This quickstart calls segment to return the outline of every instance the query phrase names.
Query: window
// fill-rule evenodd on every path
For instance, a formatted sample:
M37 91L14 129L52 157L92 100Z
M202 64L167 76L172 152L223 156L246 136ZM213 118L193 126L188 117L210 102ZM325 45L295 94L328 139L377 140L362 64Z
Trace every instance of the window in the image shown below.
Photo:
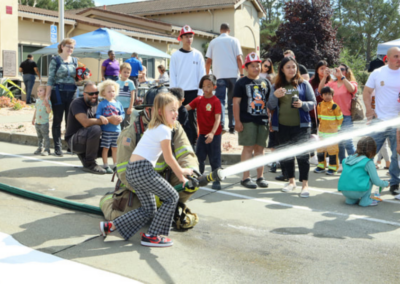
M36 63L38 67L39 73L43 76L48 76L48 66L52 57L52 55L42 56L34 55L34 60ZM27 54L31 54L35 51L40 49L44 47L37 46L33 46L25 45L20 44L18 50L19 54L18 55L18 66L24 61L27 59Z
M147 70L147 72L146 76L150 78L155 78L155 59L153 58L151 59L147 58L143 58L143 65L146 66Z

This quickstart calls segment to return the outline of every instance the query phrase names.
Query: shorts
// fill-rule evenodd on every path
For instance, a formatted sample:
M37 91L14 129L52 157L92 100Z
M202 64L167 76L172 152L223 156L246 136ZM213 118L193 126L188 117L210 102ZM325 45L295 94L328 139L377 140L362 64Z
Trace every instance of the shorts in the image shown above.
M278 142L277 132L275 131L273 132L269 132L269 137L268 144L267 148L274 148L278 146L279 145Z
M102 134L101 143L100 147L104 148L117 147L117 140L119 136L120 132L107 132L103 131Z
M239 132L239 140L238 138L239 145L244 146L251 146L258 145L262 147L267 147L267 141L269 133L269 130L267 126L263 125L256 124L252 122L248 122L250 123L243 123L243 131Z

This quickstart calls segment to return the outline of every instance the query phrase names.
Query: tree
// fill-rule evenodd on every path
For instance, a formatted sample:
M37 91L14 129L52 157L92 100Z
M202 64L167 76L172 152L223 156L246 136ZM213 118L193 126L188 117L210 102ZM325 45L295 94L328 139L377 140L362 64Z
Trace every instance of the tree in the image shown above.
M31 7L41 8L49 10L58 10L58 0L19 0L19 4L24 5L33 6ZM94 0L65 0L64 5L65 3L65 10L84 8L93 7L95 6Z
M338 28L338 38L343 41L344 46L347 48L349 53L354 56L358 54L363 57L368 62L372 59L378 43L396 39L400 37L400 19L399 10L400 0L335 0L333 3L336 9L335 18L335 24Z
M281 22L281 17L283 13L282 9L285 1L269 0L260 0L266 12L266 17L261 20L260 29L260 39L261 53L261 57L266 57L268 50L277 43L273 41L274 39L275 31L277 30Z
M337 64L342 46L341 42L336 39L337 29L332 26L331 19L333 15L333 11L329 0L294 0L285 3L284 10L285 13L284 20L280 25L273 40L277 43L269 49L268 54L274 62L279 61L283 58L283 51L289 49L295 53L297 60L309 68L313 68L318 61L323 59L327 61L329 65L333 65Z

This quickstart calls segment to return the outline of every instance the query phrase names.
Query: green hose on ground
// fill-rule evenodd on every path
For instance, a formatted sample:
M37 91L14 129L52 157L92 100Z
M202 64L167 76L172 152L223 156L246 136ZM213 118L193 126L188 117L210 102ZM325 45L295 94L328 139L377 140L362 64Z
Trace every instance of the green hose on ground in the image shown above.
M85 212L86 213L94 214L104 216L100 208L95 206L80 203L46 195L29 191L15 187L0 183L0 190L16 195L26 198L61 207L68 209Z

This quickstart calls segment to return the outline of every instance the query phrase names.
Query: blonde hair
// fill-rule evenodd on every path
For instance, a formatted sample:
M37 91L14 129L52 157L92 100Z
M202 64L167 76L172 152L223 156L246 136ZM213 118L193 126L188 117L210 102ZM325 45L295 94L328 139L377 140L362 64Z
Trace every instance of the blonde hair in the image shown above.
M61 54L63 50L62 51L62 47L63 47L68 44L75 45L76 43L76 41L74 39L70 38L66 38L62 40L58 45L58 54Z
M99 95L104 98L105 98L104 92L107 87L109 86L113 86L115 90L116 96L120 95L119 94L119 83L118 85L115 81L108 79L98 85L98 87Z
M174 125L169 125L165 119L164 115L165 109L166 106L171 103L178 103L178 101L176 97L172 94L168 92L169 93L161 93L157 95L156 95L153 106L154 107L153 114L151 120L148 125L148 128L151 129L157 127L161 124L163 124L173 129Z
M284 56L288 54L289 54L293 56L295 56L293 51L291 50L286 50L286 52L285 50L283 54Z
M46 87L48 86L41 84L37 87L37 91L38 90L41 88L43 88L46 92Z
M124 69L132 70L132 68L130 64L128 63L123 63L120 68L120 72L121 71Z

